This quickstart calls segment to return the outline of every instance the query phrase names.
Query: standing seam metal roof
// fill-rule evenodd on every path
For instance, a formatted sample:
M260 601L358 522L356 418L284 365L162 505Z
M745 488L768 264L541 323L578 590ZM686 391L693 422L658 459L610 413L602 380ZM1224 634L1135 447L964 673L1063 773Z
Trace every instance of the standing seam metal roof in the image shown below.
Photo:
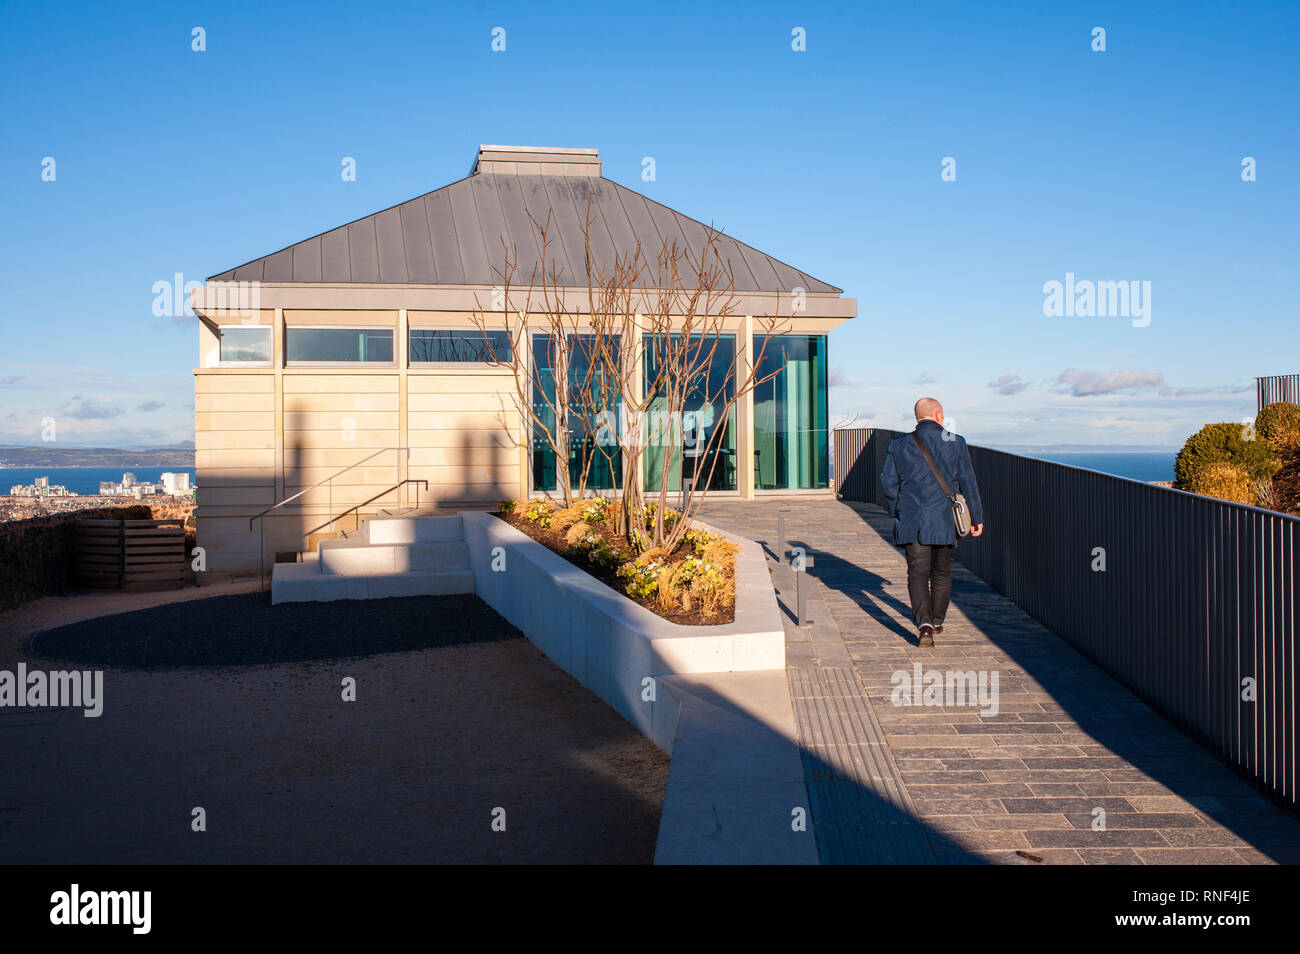
M551 212L548 258L560 271L562 285L586 286L586 273L582 227L589 197L595 218L591 232L593 261L610 266L616 251L630 255L638 238L651 272L664 239L675 240L692 265L698 266L707 226L608 179L593 175L479 173L211 277L208 281L227 281L497 285L504 260L503 240L519 256L515 284L526 284L540 257L540 242L528 211L542 223ZM723 262L732 268L736 292L804 290L838 294L842 291L722 233L715 246Z

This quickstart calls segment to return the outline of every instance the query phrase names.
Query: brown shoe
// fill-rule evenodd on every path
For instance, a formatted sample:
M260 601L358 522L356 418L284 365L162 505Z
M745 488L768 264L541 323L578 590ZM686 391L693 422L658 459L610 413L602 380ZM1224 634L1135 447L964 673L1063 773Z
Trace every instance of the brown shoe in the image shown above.
M943 630L943 624L940 624L934 627L934 634L937 635L942 634Z
M918 645L923 648L934 647L934 642L933 636L935 631L933 626L924 623L919 630L919 638Z

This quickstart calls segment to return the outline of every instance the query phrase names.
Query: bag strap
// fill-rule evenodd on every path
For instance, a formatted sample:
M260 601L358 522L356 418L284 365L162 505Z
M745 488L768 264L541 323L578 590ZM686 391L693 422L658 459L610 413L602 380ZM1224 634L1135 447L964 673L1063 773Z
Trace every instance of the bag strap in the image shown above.
M924 443L918 431L913 430L912 435L919 449L939 483L945 496L951 499L953 496L948 484L942 475L935 461L930 452Z

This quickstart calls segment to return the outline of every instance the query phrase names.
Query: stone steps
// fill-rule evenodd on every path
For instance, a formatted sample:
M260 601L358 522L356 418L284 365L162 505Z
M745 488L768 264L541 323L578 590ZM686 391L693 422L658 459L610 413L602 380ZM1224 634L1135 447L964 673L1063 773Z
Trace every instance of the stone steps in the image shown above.
M443 595L474 592L474 576L470 568L470 555L459 516L381 515L365 519L359 532L321 542L316 552L302 554L300 562L276 564L272 574L272 603L323 601L423 595Z

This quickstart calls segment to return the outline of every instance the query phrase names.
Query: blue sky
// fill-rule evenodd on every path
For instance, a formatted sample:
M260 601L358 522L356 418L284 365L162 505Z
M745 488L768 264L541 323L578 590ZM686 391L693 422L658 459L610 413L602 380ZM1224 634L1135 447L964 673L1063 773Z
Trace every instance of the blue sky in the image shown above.
M55 417L61 443L149 444L192 439L194 323L153 315L154 282L202 278L465 176L480 142L599 147L605 175L841 287L859 302L859 317L831 336L831 417L899 427L922 392L941 398L958 429L975 442L1005 444L1177 445L1203 423L1250 415L1254 375L1300 372L1295 301L1300 145L1296 122L1299 4L653 3L264 4L39 4L0 2L0 71L7 97L0 124L0 443L39 443L42 418ZM1137 328L1125 317L1044 317L1044 284L1070 274L1081 280L1151 282L1151 324ZM356 182L339 177L344 156L357 159ZM1255 158L1257 181L1242 182L1242 157ZM506 28L506 52L491 51L492 29ZM206 52L191 50L192 28L206 30ZM805 28L807 51L791 50L793 28ZM1106 52L1092 50L1094 26L1106 29ZM956 181L941 181L943 158L955 159ZM640 179L645 156L656 160L655 182ZM55 181L41 180L44 157L55 159Z

